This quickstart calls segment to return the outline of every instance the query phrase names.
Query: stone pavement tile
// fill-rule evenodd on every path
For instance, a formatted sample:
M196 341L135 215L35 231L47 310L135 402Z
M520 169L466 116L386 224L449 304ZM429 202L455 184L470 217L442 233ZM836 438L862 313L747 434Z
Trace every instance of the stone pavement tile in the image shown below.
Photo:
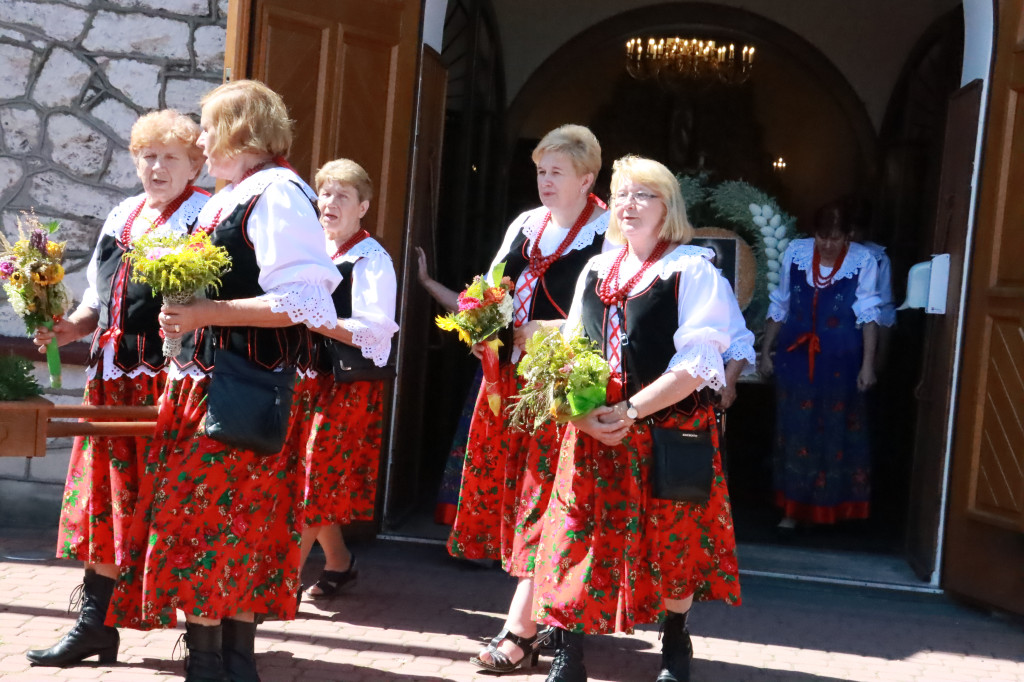
M1024 636L1019 625L956 605L946 598L745 578L743 607L734 608L719 604L697 604L690 619L695 651L694 682L970 682L974 680L1024 682ZM474 668L467 660L500 629L515 583L502 573L451 561L442 548L389 542L357 546L362 570L359 584L336 600L303 603L298 620L261 625L255 647L263 682L544 682L551 658L543 655L539 666L497 678ZM174 630L146 632L123 631L119 665L62 670L30 668L23 654L31 646L49 646L71 626L75 616L66 614L68 593L81 581L81 567L49 558L31 563L0 560L0 676L3 682L97 680L116 682L181 679L182 662L170 659L182 625ZM586 638L587 661L591 682L651 682L661 660L657 626L643 626L634 634ZM45 557L52 553L53 539L0 538L0 548ZM307 573L314 578L320 567L310 566Z

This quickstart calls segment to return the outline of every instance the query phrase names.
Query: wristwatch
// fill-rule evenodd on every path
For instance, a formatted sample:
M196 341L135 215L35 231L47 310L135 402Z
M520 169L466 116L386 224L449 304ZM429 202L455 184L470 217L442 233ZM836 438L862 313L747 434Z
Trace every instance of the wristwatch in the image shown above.
M638 419L639 414L637 409L628 398L625 402L626 402L626 417L634 421Z

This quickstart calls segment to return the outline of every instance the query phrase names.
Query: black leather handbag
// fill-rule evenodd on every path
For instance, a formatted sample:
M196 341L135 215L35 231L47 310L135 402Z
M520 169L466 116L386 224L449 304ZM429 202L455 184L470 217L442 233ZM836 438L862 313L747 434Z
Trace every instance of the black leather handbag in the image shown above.
M698 431L682 431L671 428L651 427L653 445L651 475L651 493L654 498L665 500L703 504L708 502L714 475L713 460L715 453L710 430Z
M391 380L396 376L396 369L394 361L394 350L393 348L387 364L382 367L378 367L371 361L362 357L360 349L337 342L327 342L324 347L330 363L335 381L339 383L346 383L362 381Z
M295 367L276 372L259 367L243 357L222 348L215 351L213 371L207 391L207 411L204 432L210 438L235 448L250 450L259 455L271 455L281 451L287 435L296 373Z

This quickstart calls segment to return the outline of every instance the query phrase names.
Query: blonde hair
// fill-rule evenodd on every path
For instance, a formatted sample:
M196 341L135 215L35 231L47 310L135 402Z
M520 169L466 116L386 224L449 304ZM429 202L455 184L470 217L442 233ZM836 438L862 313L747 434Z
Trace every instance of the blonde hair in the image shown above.
M611 198L613 202L620 188L630 182L641 184L653 190L664 203L666 208L665 216L659 232L659 239L675 243L687 243L692 240L694 229L687 217L685 203L683 199L678 181L669 169L659 162L634 155L628 155L614 162L611 183ZM606 237L612 243L621 244L625 241L614 210L612 210Z
M165 109L144 114L132 126L129 145L129 150L133 158L137 161L139 155L144 148L157 144L180 144L186 149L189 160L194 163L203 160L202 151L196 144L201 129L191 118L172 109Z
M595 179L601 167L601 147L596 137L589 129L584 126L573 124L565 124L547 133L532 152L532 160L538 164L545 153L555 152L565 154L571 161L577 174L581 176L591 172Z
M373 184L368 174L362 166L349 159L336 159L327 163L317 171L315 178L315 186L318 193L323 184L331 180L343 185L354 187L360 202L369 201L373 198Z
M222 84L205 95L200 101L204 116L215 132L215 145L206 151L230 157L246 152L286 156L292 143L292 122L289 118L286 106L280 96L261 82L253 80L238 80Z

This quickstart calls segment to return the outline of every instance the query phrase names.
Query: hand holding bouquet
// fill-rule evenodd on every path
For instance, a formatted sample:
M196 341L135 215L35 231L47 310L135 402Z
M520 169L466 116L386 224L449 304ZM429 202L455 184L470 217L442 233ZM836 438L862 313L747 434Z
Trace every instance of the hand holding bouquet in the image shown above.
M498 383L500 377L497 350L502 344L494 335L512 322L513 312L512 292L515 287L510 278L503 276L505 263L500 263L491 270L489 282L479 274L458 298L458 312L436 317L436 325L444 330L457 331L460 339L469 345L483 344L482 366L489 407L496 416L500 414L501 398Z
M162 295L165 301L180 304L187 304L203 293L207 287L219 287L221 275L229 269L231 262L226 249L213 245L207 232L201 230L189 235L178 235L163 231L155 231L136 239L131 250L124 254L124 259L132 265L132 278L134 282L148 284L155 294ZM164 338L163 352L166 357L176 356L181 349L181 340Z
M20 237L13 245L0 233L0 277L9 301L17 315L22 318L30 335L34 334L37 328L42 327L52 330L55 322L61 318L70 306L71 299L64 282L64 269L62 265L65 243L50 241L49 236L60 227L57 221L42 223L32 214L24 217L29 229L27 235L21 217L17 222ZM56 338L47 343L46 353L51 387L61 388L61 366Z
M518 374L524 378L524 387L514 399L515 403L511 411L511 424L524 430L534 431L548 419L553 418L560 424L578 417L605 403L607 385L610 375L609 365L594 342L580 336L566 338L556 329L542 329L526 342L526 353L518 366Z

